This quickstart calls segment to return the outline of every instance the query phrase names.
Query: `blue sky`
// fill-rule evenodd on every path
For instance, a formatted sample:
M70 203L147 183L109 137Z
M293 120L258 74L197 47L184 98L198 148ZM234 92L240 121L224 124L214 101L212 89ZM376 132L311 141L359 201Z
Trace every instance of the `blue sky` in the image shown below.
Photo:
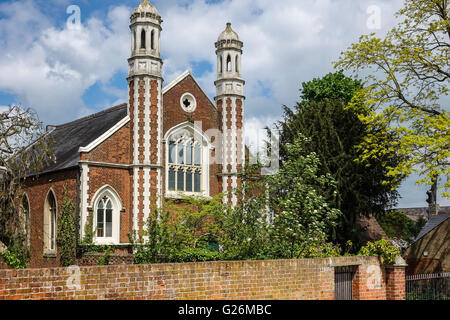
M245 134L256 137L264 126L272 124L281 117L281 105L293 106L298 99L301 82L320 77L333 70L333 63L342 51L363 34L374 32L382 34L395 25L394 12L401 8L402 0L350 0L225 0L221 1L203 0L178 1L172 0L154 0L153 3L163 18L162 55L164 62L163 76L166 84L187 69L191 71L208 95L213 99L216 61L214 43L229 20L244 42L243 75L246 81ZM126 101L127 60L130 52L129 14L141 0L8 0L0 0L0 107L18 103L36 110L40 118L47 124L60 124ZM414 186L414 179L408 179L401 188L400 207L426 206L425 187ZM82 28L78 30L67 29L66 22L70 15L65 12L70 5L80 6ZM370 27L368 8L374 5L379 8L380 26L374 29ZM449 201L440 200L441 205L450 205Z

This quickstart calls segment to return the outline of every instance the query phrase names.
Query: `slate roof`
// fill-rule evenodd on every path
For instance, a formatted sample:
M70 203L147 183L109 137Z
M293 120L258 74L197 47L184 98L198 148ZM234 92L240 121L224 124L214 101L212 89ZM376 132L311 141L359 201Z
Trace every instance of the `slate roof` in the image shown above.
M419 233L415 240L413 241L411 245L416 242L422 238L427 234L440 225L448 219L450 218L450 214L446 213L442 213L440 214L431 216L427 223L425 225Z
M56 126L54 130L49 133L49 137L53 140L52 148L52 152L56 160L45 167L40 173L48 173L78 166L79 156L79 148L84 147L99 137L121 120L127 116L127 104L122 104L66 124Z

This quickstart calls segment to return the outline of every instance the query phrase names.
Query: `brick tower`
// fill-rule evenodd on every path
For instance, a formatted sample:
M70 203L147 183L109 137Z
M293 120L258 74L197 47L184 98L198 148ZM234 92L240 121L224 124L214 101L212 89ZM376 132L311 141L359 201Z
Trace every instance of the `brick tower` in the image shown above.
M244 102L245 98L244 93L244 88L245 82L241 76L241 62L243 42L239 40L239 36L231 27L231 23L227 23L226 28L219 36L218 40L215 44L217 59L217 80L215 81L216 91L216 95L215 100L221 116L222 140L222 192L226 193L237 187L240 182L236 174L241 170L244 163L245 155L243 128ZM226 201L234 205L238 202L235 195L228 195Z
M135 8L131 16L130 27L132 36L131 51L131 56L128 60L129 64L128 88L129 92L128 113L130 117L133 133L131 139L132 149L132 164L133 176L132 193L133 231L142 231L145 223L153 207L160 204L162 192L162 98L162 60L160 56L160 37L162 20L156 8L147 0L143 0L140 5Z

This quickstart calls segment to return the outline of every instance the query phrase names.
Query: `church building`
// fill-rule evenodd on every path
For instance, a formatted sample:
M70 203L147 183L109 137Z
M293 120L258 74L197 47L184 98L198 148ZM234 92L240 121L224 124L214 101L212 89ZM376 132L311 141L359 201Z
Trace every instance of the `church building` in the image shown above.
M219 193L226 193L239 185L237 173L244 166L245 148L242 130L244 113L244 81L241 75L241 60L243 44L229 22L215 44L217 63L216 95L213 101L208 97L190 72L186 71L169 84L163 85L163 63L161 56L162 19L157 10L148 0L143 0L133 11L130 19L131 53L128 62L128 102L72 122L52 127L47 134L53 139L52 151L56 159L38 175L27 178L23 201L27 218L28 241L31 254L30 267L50 267L59 265L58 248L56 241L58 218L65 188L75 205L78 232L80 240L84 237L87 225L91 222L95 231L93 241L100 245L129 245L128 234L142 231L152 209L161 205L163 199L175 199L187 196L196 196L208 199ZM231 204L236 204L237 198L228 194L223 200Z

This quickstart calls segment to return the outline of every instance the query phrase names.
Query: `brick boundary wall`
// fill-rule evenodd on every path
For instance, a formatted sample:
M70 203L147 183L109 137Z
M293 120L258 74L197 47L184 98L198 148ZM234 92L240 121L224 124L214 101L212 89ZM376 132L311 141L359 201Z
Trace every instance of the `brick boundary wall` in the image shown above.
M334 267L353 264L357 269L353 277L353 299L405 299L405 267L400 267L391 269L382 267L377 257L340 257L338 258L254 261L228 261L167 264L91 266L62 268L7 270L0 270L0 300L92 300L115 299L138 300L150 299L181 300L244 300L248 299L259 300L330 300L334 299Z

